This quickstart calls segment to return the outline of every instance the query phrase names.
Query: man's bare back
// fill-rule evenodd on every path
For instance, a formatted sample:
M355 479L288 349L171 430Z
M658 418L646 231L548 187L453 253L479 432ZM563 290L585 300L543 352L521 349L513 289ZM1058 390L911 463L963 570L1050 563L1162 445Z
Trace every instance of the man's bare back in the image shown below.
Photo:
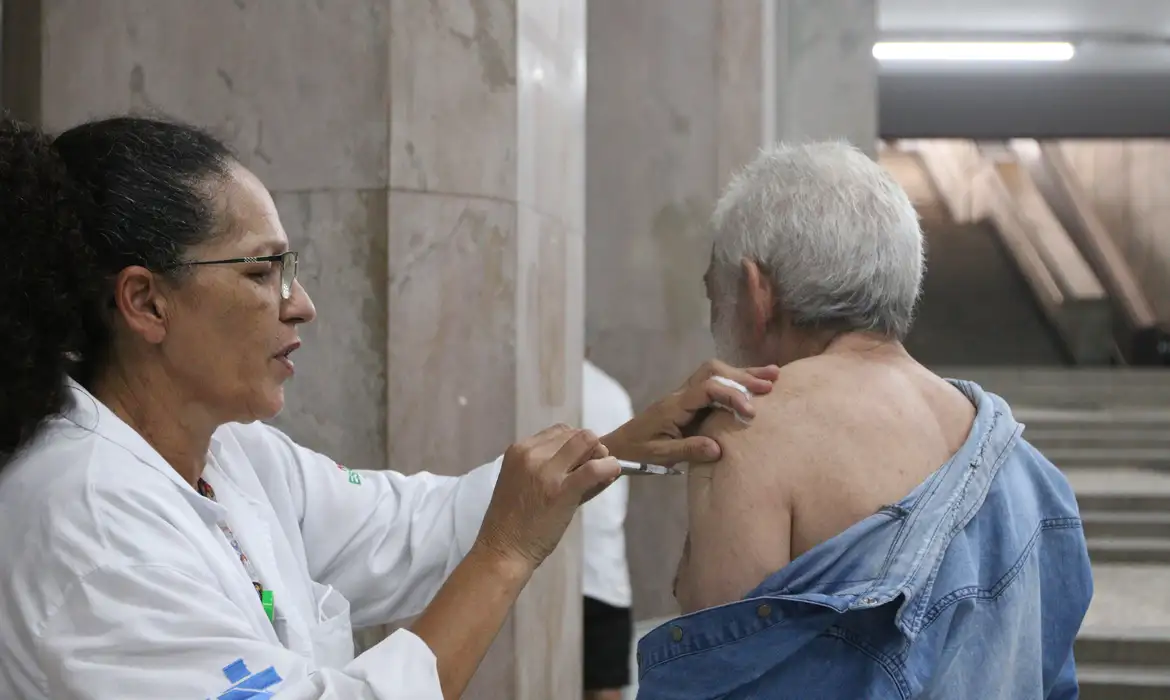
M700 430L721 442L724 458L717 464L691 470L689 478L689 537L676 584L676 594L685 613L737 600L793 559L908 494L948 460L967 439L976 409L960 391L913 360L898 344L875 344L859 336L834 343L826 353L785 365L771 395L756 399L757 416L749 430L722 412L711 417Z

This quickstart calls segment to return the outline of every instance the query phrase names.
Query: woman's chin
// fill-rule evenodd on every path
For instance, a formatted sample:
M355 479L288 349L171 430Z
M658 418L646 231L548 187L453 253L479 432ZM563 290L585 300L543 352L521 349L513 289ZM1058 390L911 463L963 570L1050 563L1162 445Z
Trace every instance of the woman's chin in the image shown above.
M261 418L261 420L268 420L277 416L283 409L285 405L285 398L283 385L277 385L274 390L269 392L268 401L266 405L268 409L267 415Z
M277 416L283 410L285 403L284 390L282 384L276 383L265 387L253 397L249 403L247 412L248 416L246 420L251 421L267 421Z

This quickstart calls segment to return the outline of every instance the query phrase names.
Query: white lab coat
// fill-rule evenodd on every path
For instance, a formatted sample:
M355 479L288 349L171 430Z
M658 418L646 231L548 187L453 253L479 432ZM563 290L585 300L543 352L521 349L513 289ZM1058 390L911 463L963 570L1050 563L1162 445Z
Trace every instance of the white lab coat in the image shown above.
M583 541L583 594L612 606L626 608L631 606L631 585L627 560L624 526L627 509L629 489L628 477L622 477L582 507ZM589 361L585 361L583 368L583 401L582 426L598 435L607 435L634 417L631 399L620 383Z
M216 503L199 496L136 432L74 383L75 404L64 416L50 421L26 451L0 471L0 698L104 699L211 698L275 698L414 699L441 698L434 655L421 639L402 629L355 659L350 627L389 622L419 613L474 541L498 474L500 459L459 478L420 474L408 477L389 471L348 471L263 423L226 425L214 434L204 478L216 489ZM224 518L266 587L274 591L275 621L270 624L241 561L216 523Z

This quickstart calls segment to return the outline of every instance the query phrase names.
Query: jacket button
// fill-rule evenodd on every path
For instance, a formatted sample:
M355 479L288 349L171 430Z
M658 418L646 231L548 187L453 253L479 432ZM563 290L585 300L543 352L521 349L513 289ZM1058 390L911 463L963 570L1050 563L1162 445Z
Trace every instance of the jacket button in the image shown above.
M765 603L758 606L756 611L759 618L766 618L770 616L772 610L770 605Z
M671 636L674 642L680 642L683 636L683 631L681 627L677 626L672 626L671 631Z

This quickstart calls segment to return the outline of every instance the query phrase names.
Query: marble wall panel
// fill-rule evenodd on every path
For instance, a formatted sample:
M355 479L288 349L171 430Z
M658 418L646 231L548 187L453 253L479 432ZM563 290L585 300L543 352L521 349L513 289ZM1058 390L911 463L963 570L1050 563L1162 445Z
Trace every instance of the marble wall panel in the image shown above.
M586 207L586 343L592 360L625 385L638 409L673 389L713 351L708 327L708 308L702 281L711 245L705 224L733 158L748 158L759 142L761 109L749 85L760 80L760 42L753 51L738 40L751 33L736 12L759 12L751 2L710 3L703 0L593 0L589 6ZM685 531L685 483L654 480L631 481L627 531L627 548L637 618L667 614L676 609L669 589Z
M496 200L393 190L389 196L390 225L387 324L389 466L407 474L422 470L457 475L500 454L515 439L516 385L516 204Z
M286 390L286 408L273 423L310 447L354 468L382 469L387 467L386 401L387 381L386 349L388 284L387 253L387 202L384 189L355 191L275 192L274 198L292 248L301 252L298 277L317 307L317 320L299 328L303 346L296 354L297 374Z
M150 0L42 0L43 20L41 102L44 127L61 130L87 119L129 112L170 117L206 127L229 141L249 166L274 190L363 189L386 186L388 164L387 127L389 17L385 0L348 0L290 3L283 0L202 0L198 5Z
M589 7L586 205L586 343L592 360L624 384L639 408L677 386L713 349L709 332L709 311L702 280L711 247L706 219L731 173L752 158L766 136L787 139L847 138L873 154L876 150L876 66L869 51L876 32L876 0L726 0L717 4L695 0L593 0ZM670 588L686 528L685 484L642 480L632 482L626 535L637 619L672 614L677 609Z
M517 0L390 0L390 139L390 184L395 190L436 192L516 201L517 63Z
M556 422L577 423L580 415L580 370L583 336L584 2L580 0L536 1L456 0L426 4L392 0L389 360L390 462L454 474L495 456L509 444ZM539 567L465 697L539 700L580 694L580 532L575 524L556 553ZM424 69L435 64L448 68L441 77Z
M773 52L774 72L766 99L774 100L773 114L775 118L774 140L817 140L843 138L874 157L877 147L877 64L872 55L872 47L877 38L877 0L764 0L773 4L774 30L765 41Z

